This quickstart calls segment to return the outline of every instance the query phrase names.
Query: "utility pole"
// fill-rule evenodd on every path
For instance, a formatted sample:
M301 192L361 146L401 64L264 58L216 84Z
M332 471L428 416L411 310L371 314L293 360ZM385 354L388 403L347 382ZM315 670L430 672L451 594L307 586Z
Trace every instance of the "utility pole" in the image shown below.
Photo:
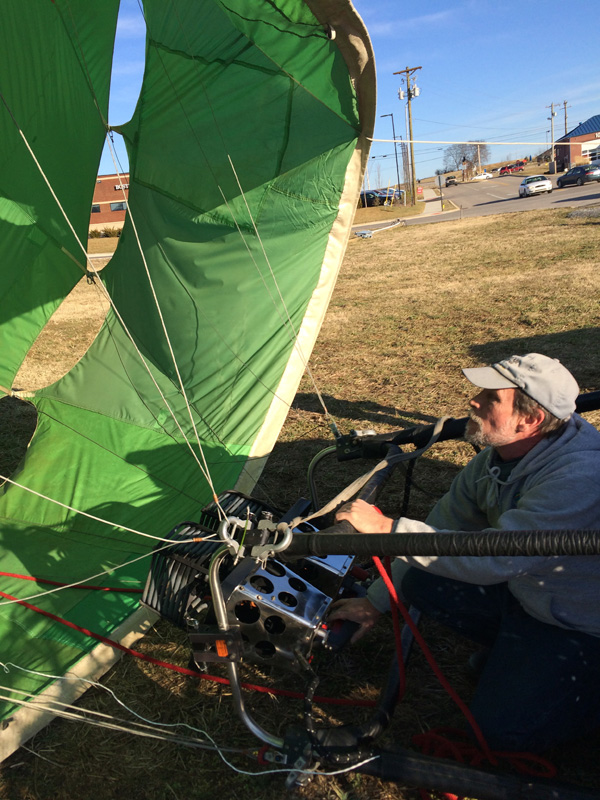
M568 132L567 113L567 100L563 100L564 112L564 116L565 132L565 136L566 136Z
M408 120L408 129L410 148L411 174L411 184L412 204L416 204L416 180L412 126L411 102L414 97L418 97L420 93L420 89L415 84L414 73L422 68L422 67L411 68L407 67L405 70L393 73L406 76L400 80L406 83L407 88L406 92L407 98ZM404 100L404 91L399 88L399 99Z
M396 167L397 183L397 187L400 191L400 186L399 171L397 150L395 129L393 113L381 115L381 118L386 117L391 117L393 135L394 143L394 150Z
M551 116L548 118L551 122L551 162L549 170L550 175L556 172L555 156L554 133L554 117L556 116L556 112L554 110L554 103L551 103L551 105L546 107L551 109Z

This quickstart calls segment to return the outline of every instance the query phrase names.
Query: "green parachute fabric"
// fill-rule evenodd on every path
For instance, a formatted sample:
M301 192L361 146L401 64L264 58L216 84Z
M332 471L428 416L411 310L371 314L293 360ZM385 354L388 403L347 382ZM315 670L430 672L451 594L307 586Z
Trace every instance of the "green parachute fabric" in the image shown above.
M148 569L148 558L118 567L149 552L155 542L126 529L161 537L182 520L196 518L213 493L199 465L198 437L216 493L233 487L250 492L283 423L322 321L343 256L367 158L375 108L374 62L366 30L348 1L335 0L143 0L147 32L145 78L133 118L117 130L126 140L130 162L129 215L116 252L101 276L114 304L90 350L64 378L34 394L39 422L25 459L0 496L1 572L71 583L113 568L113 575L100 581L118 587L141 587ZM0 388L9 394L21 363L50 316L87 269L80 241L86 242L90 207L106 126L111 63L118 7L117 0L4 0L0 38ZM61 676L98 645L87 636L29 608L0 599L0 663ZM121 630L137 607L139 596L67 588L29 601L39 608L105 636ZM0 720L12 717L22 692L42 693L54 680L11 667L4 675ZM2 576L0 589L21 599L47 591L48 585Z

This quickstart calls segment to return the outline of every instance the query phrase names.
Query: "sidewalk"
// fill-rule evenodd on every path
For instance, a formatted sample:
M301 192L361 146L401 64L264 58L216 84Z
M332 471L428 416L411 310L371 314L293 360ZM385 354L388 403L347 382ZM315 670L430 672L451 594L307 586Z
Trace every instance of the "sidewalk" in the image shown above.
M427 188L423 188L423 199L425 202L425 207L420 217L446 214L450 213L454 213L458 210L456 207L448 208L448 206L442 211L442 204L439 195L437 195L433 189ZM444 202L446 204L445 199Z

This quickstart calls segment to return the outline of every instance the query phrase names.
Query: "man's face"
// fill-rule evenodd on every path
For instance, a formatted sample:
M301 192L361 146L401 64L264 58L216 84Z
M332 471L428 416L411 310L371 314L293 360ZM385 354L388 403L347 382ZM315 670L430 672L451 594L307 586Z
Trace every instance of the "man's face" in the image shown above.
M517 427L521 417L514 412L514 395L516 390L511 388L497 390L483 389L473 398L469 402L470 407L469 414L470 418L467 424L465 439L469 442L477 446L483 447L488 445L496 447L509 444L518 438Z

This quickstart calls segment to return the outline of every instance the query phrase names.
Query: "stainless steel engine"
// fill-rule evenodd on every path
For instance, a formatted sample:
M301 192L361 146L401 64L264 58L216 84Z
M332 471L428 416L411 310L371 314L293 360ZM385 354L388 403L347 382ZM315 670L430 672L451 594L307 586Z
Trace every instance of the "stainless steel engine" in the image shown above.
M224 550L222 541L205 539L217 530L220 521L213 503L203 511L200 523L182 523L167 536L174 542L173 547L154 551L142 603L189 634L195 663L222 661L231 662L247 661L264 665L273 664L295 670L305 670L315 644L327 647L330 633L323 621L328 607L339 595L354 560L348 556L309 557L286 562L273 557L261 560L249 556L235 557ZM229 492L219 498L219 506L227 515L246 520L249 527L260 525L260 520L277 521L283 515L275 509L239 493ZM219 594L226 613L226 625L215 612L215 593ZM211 565L218 559L218 586L211 586Z

